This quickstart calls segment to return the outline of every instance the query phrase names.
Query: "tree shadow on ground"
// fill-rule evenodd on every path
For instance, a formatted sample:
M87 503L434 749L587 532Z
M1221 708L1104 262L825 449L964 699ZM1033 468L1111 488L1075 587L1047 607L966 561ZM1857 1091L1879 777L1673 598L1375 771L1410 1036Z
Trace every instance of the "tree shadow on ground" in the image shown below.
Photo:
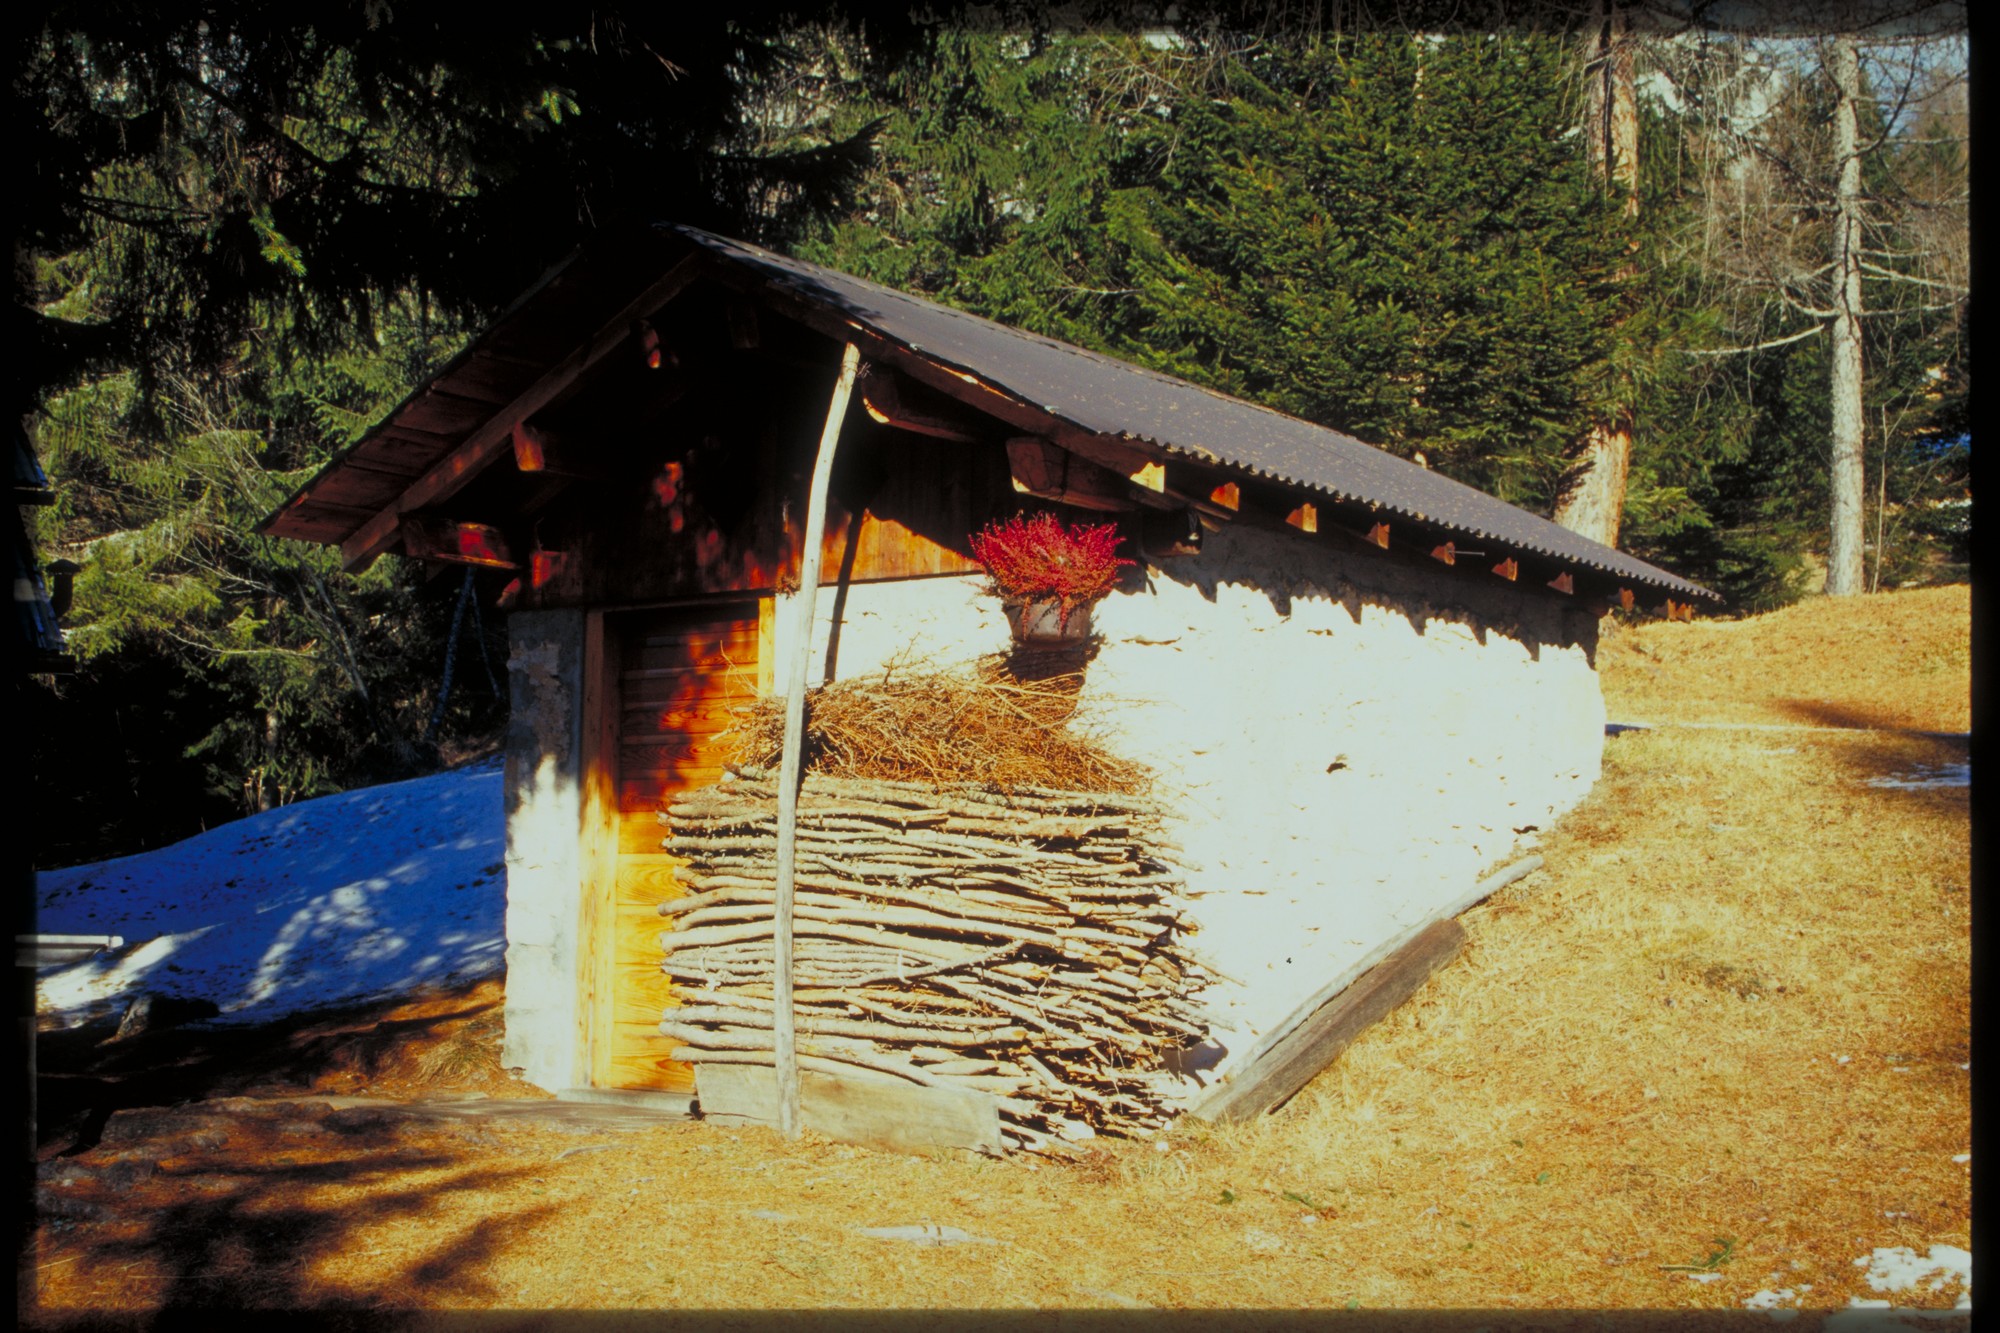
M59 1327L103 1312L262 1307L364 1312L437 1304L487 1303L495 1296L482 1274L507 1245L532 1234L554 1205L508 1206L452 1233L435 1222L438 1200L467 1191L518 1196L532 1165L503 1167L477 1161L485 1131L400 1118L381 1111L343 1112L303 1103L277 1103L222 1112L202 1107L155 1113L89 1155L43 1166L38 1288L22 1293L21 1314L29 1327ZM400 1223L426 1222L427 1234L412 1248Z
M226 1096L358 1091L388 1073L436 1072L443 1081L489 1086L502 1076L497 1059L501 1000L489 982L443 991L414 1006L409 1000L310 1012L259 1025L206 1025L151 1030L113 1042L114 1021L38 1034L37 1155L73 1154L95 1147L108 1117L120 1110L175 1105ZM412 1007L436 1012L407 1013Z
M1904 728L1891 710L1807 700L1785 700L1778 705L1786 716L1803 725L1849 731L1854 734L1829 738L1815 749L1853 775L1855 781L1877 787L1883 796L1946 810L1964 810L1969 802L1969 786L1952 784L1950 776L1971 764L1970 734L1915 731Z

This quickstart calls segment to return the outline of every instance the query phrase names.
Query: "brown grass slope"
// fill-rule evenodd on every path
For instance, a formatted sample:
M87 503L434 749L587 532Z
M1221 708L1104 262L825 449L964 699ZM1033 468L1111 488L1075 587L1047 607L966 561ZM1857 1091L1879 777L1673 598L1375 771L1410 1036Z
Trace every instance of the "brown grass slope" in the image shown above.
M1683 624L1657 622L1609 630L1599 664L1611 718L1618 722L1710 722L1888 728L1962 732L1970 730L1970 588L1958 585L1862 598L1813 598L1772 614L1738 620L1715 619Z
M1467 916L1469 950L1278 1114L1246 1128L1178 1127L1159 1142L1098 1142L1079 1165L888 1157L822 1141L692 1124L594 1140L516 1124L445 1134L415 1125L287 1144L249 1126L226 1146L172 1156L98 1220L52 1219L41 1229L32 1319L50 1325L89 1308L153 1309L202 1297L243 1304L708 1310L783 1307L1173 1307L1739 1310L1756 1291L1791 1288L1809 1309L1871 1296L1854 1261L1879 1246L1969 1243L1969 1089L1968 809L1965 789L1880 789L1866 778L1966 758L1962 746L1876 732L1659 729L1610 740L1601 785L1544 843L1548 867ZM1619 630L1599 655L1615 718L1798 724L1795 706L1931 732L1965 728L1967 600L1961 588L1804 605L1760 620ZM1000 1243L923 1249L864 1238L858 1229L920 1222L952 1225ZM1949 1306L1952 1288L1898 1299Z

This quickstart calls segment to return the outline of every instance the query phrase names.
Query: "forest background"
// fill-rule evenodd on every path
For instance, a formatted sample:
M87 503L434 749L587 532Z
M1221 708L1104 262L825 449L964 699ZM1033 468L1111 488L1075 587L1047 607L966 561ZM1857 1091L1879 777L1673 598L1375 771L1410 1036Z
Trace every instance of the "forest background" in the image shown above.
M334 552L263 538L253 525L336 451L354 440L541 272L600 228L672 219L747 239L1192 380L1346 431L1709 584L1745 613L1799 598L1964 578L1970 525L1968 67L1962 8L1857 12L1812 30L1715 24L1699 5L1543 4L1515 11L1315 9L1276 19L1182 4L1171 23L1143 13L929 13L884 23L754 4L716 13L529 5L513 21L471 25L438 0L221 0L178 14L145 4L33 5L11 21L11 86L32 184L14 211L15 414L49 476L26 525L43 561L76 564L66 625L73 670L26 683L38 864L50 867L141 850L257 809L428 770L490 747L507 707L501 617L408 560L346 576Z

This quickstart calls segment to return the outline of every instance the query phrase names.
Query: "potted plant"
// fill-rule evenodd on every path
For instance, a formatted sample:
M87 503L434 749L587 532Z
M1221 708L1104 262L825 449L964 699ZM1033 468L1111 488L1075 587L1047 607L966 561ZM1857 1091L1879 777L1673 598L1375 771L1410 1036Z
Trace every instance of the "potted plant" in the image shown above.
M1050 513L993 522L970 538L972 553L986 571L1003 603L1016 640L1024 645L1076 643L1090 635L1090 606L1112 591L1120 567L1135 563L1114 554L1120 540L1115 524L1066 526Z

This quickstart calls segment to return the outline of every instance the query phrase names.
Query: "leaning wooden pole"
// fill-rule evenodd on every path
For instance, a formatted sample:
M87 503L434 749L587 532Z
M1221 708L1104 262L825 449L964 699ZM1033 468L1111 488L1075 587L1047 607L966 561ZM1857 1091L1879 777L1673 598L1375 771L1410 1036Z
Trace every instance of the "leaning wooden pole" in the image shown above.
M774 1061L778 1085L779 1129L789 1139L800 1131L800 1086L796 1051L792 972L796 825L802 774L804 710L830 477L841 428L859 368L859 348L850 342L845 349L815 461L804 528L786 694L784 737L778 794L777 863L774 914Z

